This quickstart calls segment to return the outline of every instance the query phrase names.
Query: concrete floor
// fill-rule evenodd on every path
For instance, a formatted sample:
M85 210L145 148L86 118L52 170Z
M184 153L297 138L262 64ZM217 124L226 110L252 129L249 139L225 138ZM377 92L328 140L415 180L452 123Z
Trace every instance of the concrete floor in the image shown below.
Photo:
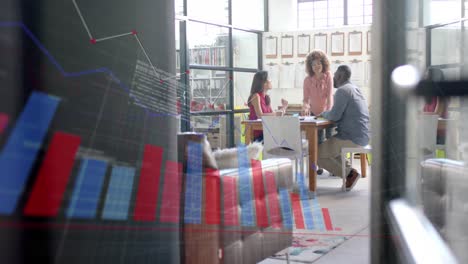
M354 188L349 192L342 192L340 189L341 179L337 178L318 179L318 197L320 205L329 209L334 226L342 229L341 234L352 236L352 237L333 250L312 262L316 264L336 263L359 264L370 263L370 231L369 227L370 219L370 173L368 169L368 177L360 179Z
M319 203L322 208L328 208L334 228L338 228L342 230L332 232L337 235L351 237L336 248L325 254L319 258L307 263L322 264L334 263L361 264L370 263L370 231L369 227L370 219L370 179L372 178L370 168L367 169L367 178L361 178L351 192L343 192L341 189L342 178L334 177L319 177L317 181L317 195ZM355 159L353 162L354 167L359 170L359 160ZM275 260L270 263L286 263L286 261ZM299 262L289 262L292 264Z

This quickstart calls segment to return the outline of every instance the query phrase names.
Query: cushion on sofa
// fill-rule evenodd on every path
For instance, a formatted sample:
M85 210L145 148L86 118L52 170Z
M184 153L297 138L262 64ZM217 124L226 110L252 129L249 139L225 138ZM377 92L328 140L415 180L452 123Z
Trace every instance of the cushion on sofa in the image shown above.
M202 144L203 160L203 167L206 168L218 169L218 167L215 159L212 152L210 144L205 134L190 132L186 132L182 133L179 133L178 136L179 146L188 146L187 142L190 141ZM188 156L187 150L185 150L184 154L185 152L184 160L187 160Z
M216 161L219 170L238 167L238 157L237 159L238 152L238 148L228 148L226 149L218 149L213 152L213 155ZM263 149L263 145L257 141L247 145L247 154L249 159L258 159Z

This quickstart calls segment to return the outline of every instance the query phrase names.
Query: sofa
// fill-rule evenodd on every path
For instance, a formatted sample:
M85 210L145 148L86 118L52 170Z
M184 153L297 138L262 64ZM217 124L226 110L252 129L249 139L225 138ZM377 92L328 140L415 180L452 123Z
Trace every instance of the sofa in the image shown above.
M425 214L442 237L447 243L460 263L468 263L468 229L466 228L468 225L468 170L464 162L447 159L428 159L421 163L422 188L421 189L423 210Z
M182 165L182 192L187 194L181 196L181 245L180 250L182 263L256 263L292 245L292 225L287 224L292 220L283 218L280 198L282 193L291 191L293 186L292 162L288 159L249 160L240 150L238 162L248 166L238 166L234 168L224 168L218 169L210 147L205 135L194 133L184 133L178 135L178 153L179 161ZM192 179L202 179L201 217L198 222L192 223L190 218L193 212L190 208L198 198L193 198L187 195L193 187L197 185ZM197 170L193 164L201 161L201 177L194 176ZM193 149L197 149L198 153L193 153Z

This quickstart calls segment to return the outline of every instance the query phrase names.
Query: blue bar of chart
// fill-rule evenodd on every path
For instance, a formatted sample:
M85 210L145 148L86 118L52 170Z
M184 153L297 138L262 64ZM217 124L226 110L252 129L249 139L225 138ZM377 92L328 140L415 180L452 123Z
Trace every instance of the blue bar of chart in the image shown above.
M99 198L105 176L107 166L107 162L99 160L87 159L83 159L78 176L74 185L74 188L70 203L66 213L67 217L72 218L77 218L90 219L95 217Z
M55 113L60 100L59 98L50 96L46 94L38 92L33 92L29 98L23 110L15 124L11 134L0 155L0 214L11 214L15 210L19 198L23 191L29 175L33 166L48 130L51 121Z
M186 187L185 196L184 219L184 223L197 224L201 224L201 218L202 190L202 144L190 141L188 143L188 162L187 166Z
M321 207L318 202L318 200L315 196L315 198L310 200L310 203L312 203L312 208L313 220L315 224L315 229L323 231L325 230L325 225L323 220L324 216L323 216Z
M252 186L250 174L250 164L247 153L247 149L245 145L238 146L238 160L239 182L239 196L241 208L241 226L255 226L254 205Z
M280 199L281 209L283 217L283 226L287 229L293 229L292 214L291 202L289 197L289 193L287 189L280 189Z
M116 166L112 168L111 177L108 189L106 196L105 203L102 216L103 219L114 220L126 220L128 216L128 213L133 185L135 173L135 169L130 167L120 166Z
M300 197L303 211L304 221L307 229L311 230L314 229L314 224L312 212L312 209L309 198L309 192L308 188L304 185L299 185L300 190Z

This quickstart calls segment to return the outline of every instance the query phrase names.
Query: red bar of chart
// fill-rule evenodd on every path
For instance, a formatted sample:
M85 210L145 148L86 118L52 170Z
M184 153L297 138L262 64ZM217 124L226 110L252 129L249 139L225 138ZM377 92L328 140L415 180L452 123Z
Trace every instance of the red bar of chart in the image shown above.
M322 208L322 212L325 224L325 226L327 231L333 231L333 228L331 219L328 208Z
M277 187L274 173L270 171L266 171L265 174L266 189L267 195L267 199L269 207L270 216L271 224L272 222L272 227L277 228L281 228L281 213L280 208L277 191Z
M268 218L266 205L265 200L265 195L263 179L261 161L255 160L251 160L252 171L253 177L253 182L254 196L256 211L257 222L257 226L264 227L268 227Z
M224 224L227 226L239 226L239 221L237 203L238 199L237 194L237 186L235 177L224 176L222 177L223 187L223 203L224 211L223 209L224 215Z
M180 208L181 186L181 180L182 164L172 161L166 161L166 166L164 178L164 184L162 198L160 213L160 221L166 223L179 223Z
M61 132L55 132L39 171L38 176L24 210L24 214L30 216L36 216L53 217L57 216L62 199L74 162L76 153L79 147L81 139L77 136Z
M205 171L205 220L207 224L220 224L220 214L221 210L220 199L220 183L219 170L211 169L207 168Z
M4 113L0 113L0 134L2 134L6 128L8 124L9 120L9 116L8 115Z
M296 229L305 229L304 219L303 216L301 208L300 197L299 199L299 194L293 193L291 193L290 196L291 196L291 200L293 211L294 218Z
M144 149L144 153L140 176L136 200L134 215L134 220L139 221L154 221L156 218L156 214L157 200L159 192L159 185L163 152L163 148L150 145L146 145Z

